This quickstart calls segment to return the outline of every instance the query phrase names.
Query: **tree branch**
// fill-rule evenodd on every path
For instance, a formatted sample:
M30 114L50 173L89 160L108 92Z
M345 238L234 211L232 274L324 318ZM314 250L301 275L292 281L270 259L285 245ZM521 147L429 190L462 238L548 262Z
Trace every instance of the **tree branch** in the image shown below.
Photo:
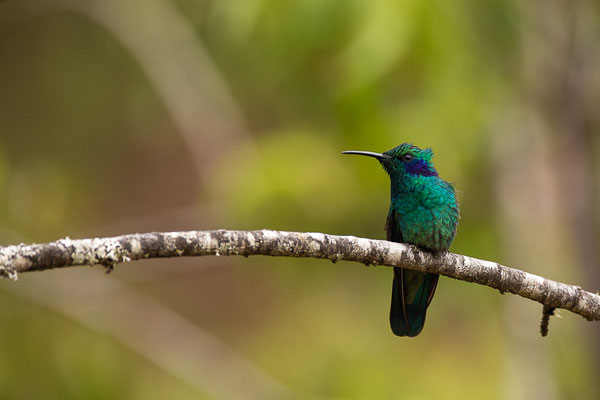
M18 273L73 266L102 264L110 272L117 263L148 258L191 256L267 255L273 256L322 258L336 262L340 260L359 262L368 265L399 266L418 271L435 273L464 281L477 283L542 303L547 308L563 308L580 315L589 320L600 320L600 295L585 291L580 287L558 282L495 263L449 252L434 254L420 250L412 245L347 236L339 236L320 233L306 233L265 230L249 231L216 230L162 233L158 232L102 238L73 240L66 238L51 243L0 247L0 277L16 279Z

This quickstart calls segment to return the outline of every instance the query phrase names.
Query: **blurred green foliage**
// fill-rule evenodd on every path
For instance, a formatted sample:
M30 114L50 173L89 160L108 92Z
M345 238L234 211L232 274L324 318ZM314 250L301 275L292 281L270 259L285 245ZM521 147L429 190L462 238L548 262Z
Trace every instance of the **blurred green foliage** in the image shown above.
M504 262L494 194L494 164L490 161L491 135L522 94L524 53L528 52L523 36L531 23L517 2L496 0L462 2L269 0L202 1L178 0L165 7L181 14L210 65L220 74L245 120L244 136L230 138L212 159L195 159L149 69L139 57L135 45L147 45L143 37L126 42L101 12L82 12L65 1L52 6L20 5L0 2L0 130L0 237L3 244L159 230L212 229L216 228L304 230L382 238L388 203L388 178L374 161L343 158L339 152L351 149L384 151L405 141L434 148L436 166L443 177L455 183L461 194L462 218L453 251ZM304 399L367 399L506 398L507 317L502 315L503 297L488 289L447 279L441 281L423 333L412 341L391 336L387 323L391 270L347 264L330 264L323 261L255 258L193 261L201 266L218 265L218 269L184 268L178 260L165 260L149 273L142 262L118 268L111 277L153 295L197 325L223 339ZM0 365L0 398L89 399L199 398L196 390L156 367L114 339L69 320L56 311L0 289L0 342L4 344ZM573 398L589 397L593 387L583 348L574 342L583 322L570 315L552 325L550 340L556 343L553 363L558 394ZM140 18L130 24L152 24L160 35L171 15L149 13L155 2L137 2ZM196 143L209 150L221 142L219 135L199 124ZM17 285L34 284L27 275ZM229 119L226 109L215 118ZM210 102L215 93L201 93ZM167 267L171 273L151 274ZM210 180L199 179L209 170Z

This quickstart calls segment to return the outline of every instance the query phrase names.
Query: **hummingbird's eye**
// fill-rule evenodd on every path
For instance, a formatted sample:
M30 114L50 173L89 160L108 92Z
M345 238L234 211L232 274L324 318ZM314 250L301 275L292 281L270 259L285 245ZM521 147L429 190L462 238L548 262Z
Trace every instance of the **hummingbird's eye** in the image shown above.
M409 162L413 160L413 155L411 154L405 154L400 158L405 162Z

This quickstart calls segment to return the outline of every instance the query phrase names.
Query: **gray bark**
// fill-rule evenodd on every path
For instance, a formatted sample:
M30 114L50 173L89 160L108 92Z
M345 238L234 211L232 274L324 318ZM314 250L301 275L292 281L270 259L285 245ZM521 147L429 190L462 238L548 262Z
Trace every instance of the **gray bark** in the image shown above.
M580 315L589 320L600 320L600 295L584 291L581 287L558 282L496 263L449 252L436 254L423 251L411 245L347 236L339 236L320 233L307 233L266 230L248 231L214 230L216 231L159 232L125 235L116 237L72 240L68 238L49 243L0 247L0 276L15 279L19 273L72 266L102 264L110 271L119 263L148 258L191 256L267 255L272 256L323 258L336 262L340 260L359 262L368 265L398 266L419 271L435 273L461 280L480 284L536 301L548 307L566 309Z

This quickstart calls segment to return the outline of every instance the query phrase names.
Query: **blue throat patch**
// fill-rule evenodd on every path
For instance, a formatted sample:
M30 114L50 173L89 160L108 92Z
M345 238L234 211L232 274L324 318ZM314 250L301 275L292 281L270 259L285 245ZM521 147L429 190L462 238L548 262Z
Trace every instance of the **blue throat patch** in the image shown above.
M405 168L408 173L413 175L426 176L438 176L437 171L432 166L428 165L428 161L418 159L411 162L405 164Z

